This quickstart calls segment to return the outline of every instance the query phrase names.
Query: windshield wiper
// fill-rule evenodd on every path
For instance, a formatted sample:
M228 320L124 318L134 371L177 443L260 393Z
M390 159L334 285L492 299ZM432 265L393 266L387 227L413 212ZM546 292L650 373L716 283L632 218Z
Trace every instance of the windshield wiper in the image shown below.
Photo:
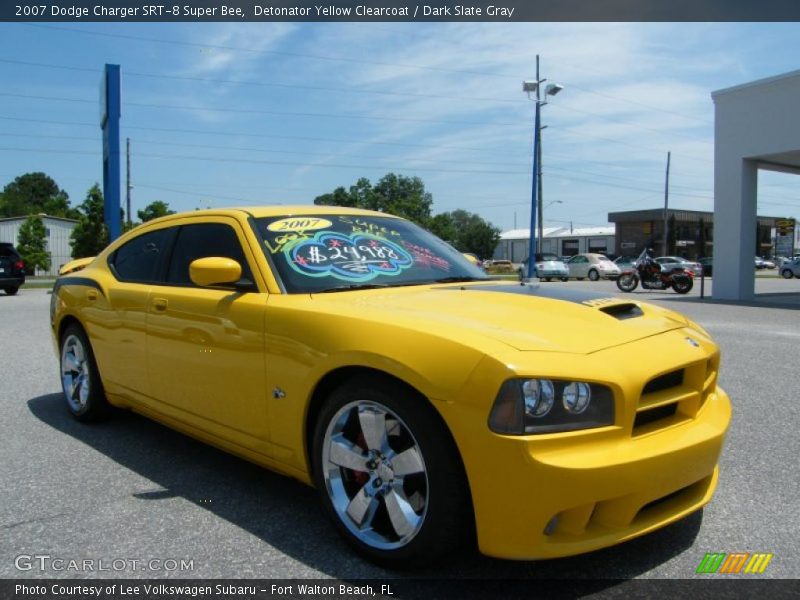
M477 281L481 281L485 279L481 278L478 278L470 276L452 276L434 280L433 284L434 283L455 283Z
M370 289L390 287L388 284L383 284L367 283L365 284L352 284L327 288L310 292L313 293L327 293L345 291Z

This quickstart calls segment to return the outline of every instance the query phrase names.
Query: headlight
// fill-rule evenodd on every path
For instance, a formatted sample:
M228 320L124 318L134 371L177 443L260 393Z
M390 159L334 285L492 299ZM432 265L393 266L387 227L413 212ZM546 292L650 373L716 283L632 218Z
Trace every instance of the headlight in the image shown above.
M576 381L541 379L514 379L506 381L501 387L494 404L489 419L489 428L496 433L516 435L552 433L609 426L614 423L614 407L613 394L609 388L598 384Z

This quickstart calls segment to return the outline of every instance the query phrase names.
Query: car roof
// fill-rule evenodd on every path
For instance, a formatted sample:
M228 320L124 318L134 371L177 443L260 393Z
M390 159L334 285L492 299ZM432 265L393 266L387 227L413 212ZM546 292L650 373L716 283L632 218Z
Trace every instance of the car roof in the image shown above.
M265 205L256 206L234 207L203 209L195 211L188 211L177 213L149 221L147 224L172 220L192 216L238 216L245 215L258 218L283 216L330 215L349 215L394 218L401 218L391 214L348 207L306 204L302 205L297 204L289 205Z

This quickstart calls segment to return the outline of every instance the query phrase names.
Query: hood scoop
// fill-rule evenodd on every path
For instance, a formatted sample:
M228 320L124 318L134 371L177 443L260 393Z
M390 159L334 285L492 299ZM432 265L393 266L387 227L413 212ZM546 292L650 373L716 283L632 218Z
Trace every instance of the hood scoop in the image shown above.
M643 316L644 313L638 305L631 303L620 303L599 308L599 310L617 319L622 320L639 317Z

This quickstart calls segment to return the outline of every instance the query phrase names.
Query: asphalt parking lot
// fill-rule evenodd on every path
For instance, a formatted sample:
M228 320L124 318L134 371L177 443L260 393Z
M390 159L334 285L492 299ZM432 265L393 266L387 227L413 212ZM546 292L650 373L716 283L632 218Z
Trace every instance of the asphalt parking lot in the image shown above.
M0 577L140 577L379 578L397 576L355 557L325 520L313 490L207 446L136 415L124 413L100 425L83 425L71 419L62 405L56 360L49 334L47 290L24 290L16 297L0 296L0 408L4 414L0 424ZM687 297L638 290L632 296L685 312L712 333L724 351L720 379L734 403L734 419L722 460L720 484L713 502L701 513L639 540L579 557L539 562L509 562L471 555L439 567L413 573L417 577L503 579L552 578L692 578L706 552L769 552L775 555L762 577L800 578L800 435L799 371L800 309L741 306L700 301L696 291ZM21 555L46 555L68 559L191 561L190 570L128 568L99 573L15 568L15 558ZM791 292L800 299L800 280L776 280L758 280L758 291ZM617 291L612 281L545 284Z

